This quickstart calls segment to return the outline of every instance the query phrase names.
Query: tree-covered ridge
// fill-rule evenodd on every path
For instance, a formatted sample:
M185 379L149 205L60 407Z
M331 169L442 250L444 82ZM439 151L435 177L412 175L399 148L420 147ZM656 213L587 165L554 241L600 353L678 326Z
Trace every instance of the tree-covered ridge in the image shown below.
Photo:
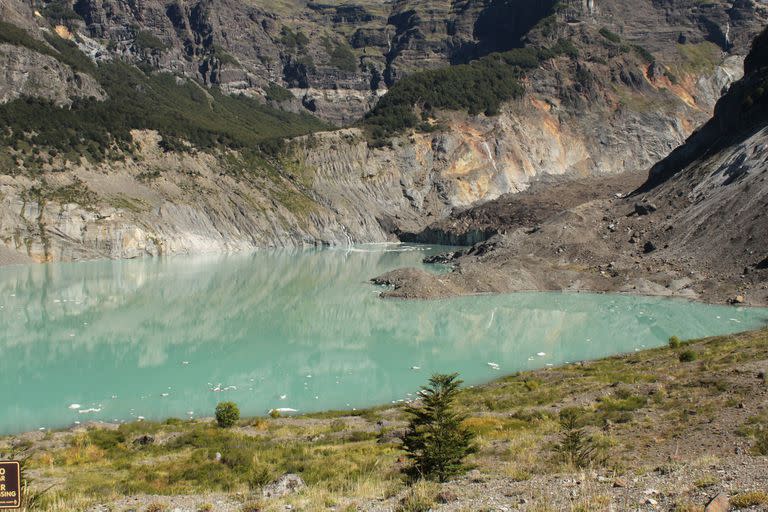
M78 71L93 75L109 96L105 102L94 98L74 100L70 108L59 108L47 100L24 98L0 105L0 138L3 144L18 150L31 147L43 148L75 159L82 155L98 160L129 151L132 143L131 130L140 129L156 130L162 135L165 149L183 149L189 145L204 150L216 147L271 149L277 140L325 129L327 125L309 114L294 114L271 107L243 95L231 96L223 93L217 88L205 88L193 81L165 73L152 73L119 61L96 64L78 50L75 44L53 35L46 35L47 45L30 37L24 30L4 31L2 40L30 48L54 57Z
M419 109L426 118L436 110L465 111L472 115L483 113L490 116L497 115L503 102L522 97L525 91L521 81L525 69L534 69L544 61L559 55L578 56L578 50L570 41L561 39L552 48L541 50L530 48L517 49L500 53L494 53L470 63L417 73L406 77L396 83L365 118L364 123L375 140L394 135L406 129L422 126L427 128L417 113Z

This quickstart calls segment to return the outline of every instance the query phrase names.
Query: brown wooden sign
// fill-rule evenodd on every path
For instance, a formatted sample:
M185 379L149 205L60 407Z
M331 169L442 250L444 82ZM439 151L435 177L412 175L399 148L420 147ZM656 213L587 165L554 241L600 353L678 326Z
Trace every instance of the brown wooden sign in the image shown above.
M0 509L18 509L21 505L21 485L20 462L6 462L0 461Z

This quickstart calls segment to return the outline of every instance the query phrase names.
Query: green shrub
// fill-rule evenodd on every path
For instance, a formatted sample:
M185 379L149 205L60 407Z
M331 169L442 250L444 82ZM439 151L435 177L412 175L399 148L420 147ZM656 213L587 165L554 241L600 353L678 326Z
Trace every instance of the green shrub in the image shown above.
M221 428L232 428L240 418L240 412L238 406L232 402L223 402L218 404L215 411L215 415L217 423Z
M564 408L560 413L561 442L554 447L562 461L578 468L584 468L597 465L604 465L608 457L609 446L597 437L589 435L584 426L586 417L581 409L575 408Z
M328 38L324 38L323 42L326 52L329 57L329 65L337 68L343 71L352 72L357 71L357 60L355 55L350 46L345 42L335 42Z
M739 494L733 497L730 501L731 506L738 509L743 509L768 504L768 493L761 491L751 491Z
M616 44L620 44L622 40L620 36L607 28L603 27L598 32L606 39Z
M419 481L410 487L395 509L395 512L428 512L436 506L437 490L432 486L436 485L425 481Z
M289 101L295 99L295 96L287 89L275 83L271 82L265 90L266 99L270 101L274 101L278 102Z
M116 448L126 441L124 433L118 430L96 429L88 430L88 436L91 443L100 448L106 450L111 450Z
M142 31L137 31L134 43L139 50L157 51L165 49L166 47L162 40L157 37L148 31Z
M406 434L403 439L406 452L412 464L404 470L414 480L422 478L444 482L466 470L464 459L477 450L473 443L475 435L461 424L466 418L453 411L453 405L462 381L458 379L458 374L446 375L432 375L429 381L429 386L422 388L421 395L422 404L418 406L409 406L404 410L411 416Z
M78 14L70 7L70 3L65 0L53 0L47 4L42 13L45 17L55 23L67 23L74 20L82 20L82 17Z
M681 345L681 340L676 336L671 336L669 339L669 344L670 348L675 349L679 348Z
M13 24L2 21L0 21L0 42L25 47L44 54L53 55L54 53L41 41L33 37L25 30Z
M696 353L692 350L686 350L682 352L681 352L679 356L679 361L682 362L691 362L695 361L697 357Z
M631 47L646 63L651 64L656 60L652 53L642 46L638 45L631 45Z
M281 35L280 42L291 49L297 49L301 51L304 51L310 39L300 30L296 32L285 26L281 30Z
M768 456L768 428L763 427L755 433L755 443L753 447L753 454L763 456Z

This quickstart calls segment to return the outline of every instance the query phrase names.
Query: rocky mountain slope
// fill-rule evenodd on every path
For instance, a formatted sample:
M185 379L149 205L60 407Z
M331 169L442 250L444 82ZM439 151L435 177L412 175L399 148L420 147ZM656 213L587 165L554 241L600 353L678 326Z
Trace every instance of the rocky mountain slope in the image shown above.
M437 223L419 235L425 239L487 236L491 237L468 251L446 257L458 265L454 274L438 279L407 269L378 279L397 287L390 295L420 297L468 293L530 289L623 291L755 304L768 304L768 220L765 214L768 198L768 30L757 39L745 64L745 76L718 102L713 118L696 131L687 142L652 168L648 180L625 198L621 182L614 182L616 195L605 189L573 199L550 188L532 189L529 194L503 198ZM561 202L550 212L532 212L524 208L526 204L548 204L554 194Z
M768 11L761 1L645 3L641 6L620 0L559 2L465 1L329 2L204 0L193 2L117 2L0 0L0 60L6 63L0 76L0 119L6 122L7 147L0 158L0 195L4 252L40 261L226 250L255 247L393 240L416 232L453 211L524 190L539 177L553 175L568 179L615 174L651 167L707 119L722 90L739 77L747 44L768 19ZM263 149L270 133L283 138L320 129L307 112L336 124L355 123L388 90L396 92L404 78L420 80L422 70L466 62L523 46L539 56L533 65L527 52L506 57L520 64L524 97L504 101L495 112L470 113L416 105L426 123L374 141L367 123L293 139L275 151ZM120 137L88 124L94 136L60 142L60 131L51 135L65 150L48 149L40 141L47 107L67 130L84 123L89 111L122 113ZM150 103L137 113L117 101L123 96L150 97L145 91L177 101L161 111ZM258 135L254 123L234 117L242 107L268 119ZM121 67L129 64L143 71L147 78L136 78ZM185 112L179 129L172 108ZM448 77L473 69L454 66ZM38 106L34 101L52 101L57 107ZM152 110L166 112L150 123ZM287 119L277 108L297 115ZM23 32L11 38L9 28Z

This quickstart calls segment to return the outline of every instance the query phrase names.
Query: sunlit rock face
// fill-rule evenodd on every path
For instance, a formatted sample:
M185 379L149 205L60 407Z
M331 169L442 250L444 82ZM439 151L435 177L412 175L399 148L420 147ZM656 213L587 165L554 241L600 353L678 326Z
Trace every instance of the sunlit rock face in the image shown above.
M28 192L39 183L25 175L0 175L0 241L4 248L39 261L138 257L144 255L232 251L271 246L335 245L393 240L404 232L416 232L453 211L526 189L532 181L555 175L561 179L644 170L668 154L709 117L722 91L741 76L741 63L750 41L768 18L763 3L676 2L674 7L620 0L567 1L551 16L548 2L365 1L342 5L226 0L211 2L96 2L80 0L72 5L79 17L56 29L57 37L70 37L95 61L118 58L192 78L204 86L251 95L293 112L311 112L335 124L355 123L398 80L420 70L464 62L483 55L526 45L547 49L561 40L571 41L578 55L552 58L524 76L525 97L506 103L494 117L456 112L436 112L436 132L402 134L382 147L371 145L363 129L350 128L294 139L272 170L254 169L244 177L228 175L226 156L201 153L168 153L160 150L155 132L135 132L137 159L102 164L85 161L42 170L52 188L82 183L83 197L41 199ZM7 101L21 94L50 99L61 106L82 97L104 97L97 85L52 58L19 46L0 45L0 59L11 63L0 76L0 97ZM28 30L30 36L43 41L40 17L20 0L0 0L2 18ZM275 100L264 96L273 83L289 89L295 98ZM354 57L351 67L339 49L348 47ZM640 46L656 60L648 63Z

